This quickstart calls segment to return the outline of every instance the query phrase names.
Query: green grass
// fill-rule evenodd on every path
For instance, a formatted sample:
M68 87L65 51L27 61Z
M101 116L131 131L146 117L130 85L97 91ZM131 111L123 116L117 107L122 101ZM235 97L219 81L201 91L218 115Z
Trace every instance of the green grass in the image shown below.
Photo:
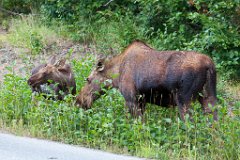
M41 137L61 141L67 143L108 150L114 152L129 154L144 157L159 159L236 159L240 159L240 102L236 102L233 107L234 117L228 116L228 104L221 94L219 94L219 122L214 122L211 115L204 116L198 103L193 104L194 111L193 113L195 122L186 121L186 123L180 122L177 110L172 108L168 109L153 105L148 105L145 114L145 124L140 120L132 119L124 106L124 100L118 90L112 89L95 102L92 108L86 111L73 105L75 96L70 95L63 101L54 101L45 99L40 95L33 96L29 87L26 82L27 77L19 77L13 74L9 74L5 76L4 81L0 86L0 127L19 134L29 134L32 136ZM83 59L73 61L72 63L77 80L78 90L85 84L84 80L90 72L95 60L95 56L89 55Z
M45 48L50 45L52 45L56 43L60 40L60 36L57 31L55 31L49 28L44 22L39 19L41 18L34 17L30 15L28 16L23 16L16 19L11 19L11 21L9 25L9 32L6 36L7 42L11 45L15 47L23 48L28 49L29 52L33 54L38 54Z

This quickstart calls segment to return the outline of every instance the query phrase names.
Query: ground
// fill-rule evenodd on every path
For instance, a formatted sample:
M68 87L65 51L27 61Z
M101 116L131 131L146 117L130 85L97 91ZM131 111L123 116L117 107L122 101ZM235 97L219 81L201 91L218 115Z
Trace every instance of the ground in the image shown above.
M4 75L10 73L14 72L15 74L23 76L28 75L31 73L31 69L39 64L47 62L51 57L51 56L55 54L59 55L59 58L64 57L68 59L69 60L81 58L83 56L87 53L91 53L95 55L96 51L93 46L91 48L87 45L80 44L76 43L71 42L73 41L63 39L59 39L57 43L51 44L45 47L44 48L40 54L36 55L31 55L30 51L28 49L24 48L15 47L9 44L5 39L8 32L0 26L0 81L3 81ZM72 53L67 55L67 53L71 53L70 52Z

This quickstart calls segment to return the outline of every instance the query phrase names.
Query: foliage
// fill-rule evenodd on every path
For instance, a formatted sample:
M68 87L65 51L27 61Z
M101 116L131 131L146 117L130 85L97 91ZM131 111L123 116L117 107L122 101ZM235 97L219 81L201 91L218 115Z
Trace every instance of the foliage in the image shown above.
M142 21L147 32L159 48L164 49L181 49L196 50L208 54L213 57L219 70L226 72L227 70L229 75L239 75L240 59L240 45L239 20L235 17L239 15L239 2L235 1L208 1L208 3L200 0L196 1L169 1L165 2L161 1L140 1L139 2L144 5L143 12Z
M1 125L9 126L17 130L24 128L30 133L35 136L42 136L72 144L79 144L96 148L118 151L134 155L151 158L162 159L239 159L240 151L240 140L239 136L240 132L240 102L237 102L233 108L233 118L228 115L227 103L221 95L219 95L219 122L214 122L211 115L203 115L199 104L193 104L194 108L194 122L187 121L186 123L182 123L178 118L178 113L176 109L172 108L167 109L152 105L148 105L145 114L145 123L142 123L140 119L132 119L124 106L124 99L116 89L112 89L95 102L92 108L86 111L80 108L75 107L74 96L72 95L67 96L63 101L54 101L44 98L40 95L32 95L30 88L26 83L26 79L13 74L9 74L5 76L3 84L0 87L0 117ZM76 77L78 86L83 86L85 82L83 81L89 74L96 58L91 55L89 55L79 61L74 60L72 64Z
M10 25L9 32L6 36L9 43L15 47L24 48L28 49L32 54L38 54L43 51L43 49L52 44L56 43L58 36L55 32L47 27L44 23L40 23L39 19L35 17L29 16L23 16L20 18L16 19L12 19Z
M97 44L97 48L100 48L101 53L104 49L109 55L109 48L113 48L114 54L133 40L139 38L147 41L151 44L159 49L170 50L178 50L183 49L200 51L213 57L219 70L226 75L227 78L240 77L240 54L240 35L239 31L240 22L239 18L240 14L240 6L238 0L230 0L226 1L220 0L211 0L207 1L201 0L175 0L171 1L157 0L138 0L132 1L128 0L118 1L120 0L78 1L71 0L57 1L48 0L44 1L19 0L15 1L3 0L2 5L13 10L19 10L19 12L27 13L35 6L39 6L41 12L47 22L50 20L56 19L66 25L71 37L75 40L84 42Z
M118 52L120 48L124 47L133 40L138 38L146 40L158 49L167 50L196 50L208 54L213 57L219 70L223 73L227 71L226 78L234 77L236 78L240 76L239 67L240 69L240 38L239 27L240 21L238 17L240 16L240 10L239 1L230 0L228 1L217 0L219 1L211 0L207 2L201 0L189 1L177 0L172 1L154 0L139 0L131 1L127 0L121 1L106 1L102 0L98 1L78 1L67 0L63 1L46 1L42 7L43 13L50 18L57 18L62 21L71 24L70 28L74 29L79 31L79 37L75 39L92 41L98 44L98 48L104 47L113 48Z
M31 0L1 0L0 5L0 7L4 7L2 8L9 11L6 11L11 14L10 12L18 14L25 13L29 13L33 11L38 9L41 4L42 4L44 0L33 1Z

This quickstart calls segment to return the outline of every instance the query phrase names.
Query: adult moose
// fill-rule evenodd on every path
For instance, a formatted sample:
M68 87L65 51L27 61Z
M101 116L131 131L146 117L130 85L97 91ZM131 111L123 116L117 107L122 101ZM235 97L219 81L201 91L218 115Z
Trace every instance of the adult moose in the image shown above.
M144 43L137 40L130 44L124 51L124 52L108 60L99 60L96 67L92 72L87 79L87 84L82 89L80 93L77 97L76 103L84 108L90 108L92 102L98 98L103 92L100 86L108 88L114 87L119 89L125 100L131 114L135 117L143 115L146 103L156 104L162 106L177 105L178 107L181 119L185 121L185 114L190 112L188 111L192 101L199 100L205 113L211 113L214 115L214 119L217 120L217 109L213 110L210 106L214 107L216 100L216 72L214 64L210 58L206 55L191 51L156 51ZM108 81L110 79L112 83L107 83Z
M37 92L41 93L50 94L53 90L53 93L58 96L57 97L58 100L63 100L64 96L70 93L72 94L76 94L76 85L74 75L73 73L70 65L65 63L67 59L61 59L57 61L57 57L53 56L49 61L48 63L42 64L36 67L32 70L32 74L28 81L28 83L31 87L33 92Z

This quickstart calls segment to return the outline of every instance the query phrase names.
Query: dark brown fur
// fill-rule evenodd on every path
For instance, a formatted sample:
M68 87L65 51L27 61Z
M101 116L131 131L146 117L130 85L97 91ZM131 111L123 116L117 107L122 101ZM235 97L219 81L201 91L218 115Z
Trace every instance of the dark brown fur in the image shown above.
M49 63L39 65L32 70L32 74L28 81L28 83L31 87L33 92L37 92L41 93L50 94L52 90L56 96L57 94L57 99L61 100L65 97L64 96L70 93L74 95L75 93L76 95L76 85L74 75L69 64L65 64L65 60L63 59L59 61L56 61L56 57L54 56L50 61ZM62 92L64 93L59 93Z
M206 55L191 51L157 51L140 41L135 41L128 46L123 53L118 55L107 61L100 60L98 63L96 68L87 79L88 83L83 87L80 93L77 97L77 104L85 108L90 108L93 101L99 97L96 93L97 91L103 94L99 85L110 79L113 83L105 83L105 87L107 88L111 87L118 88L124 97L130 112L134 117L138 116L142 116L145 109L145 104L148 103L156 104L162 106L178 105L178 106L181 119L185 120L185 114L188 113L191 101L198 99L201 104L204 111L208 113L213 111L209 107L209 105L215 106L216 100L216 73L214 64L210 58ZM217 111L214 109L214 118L217 119Z

